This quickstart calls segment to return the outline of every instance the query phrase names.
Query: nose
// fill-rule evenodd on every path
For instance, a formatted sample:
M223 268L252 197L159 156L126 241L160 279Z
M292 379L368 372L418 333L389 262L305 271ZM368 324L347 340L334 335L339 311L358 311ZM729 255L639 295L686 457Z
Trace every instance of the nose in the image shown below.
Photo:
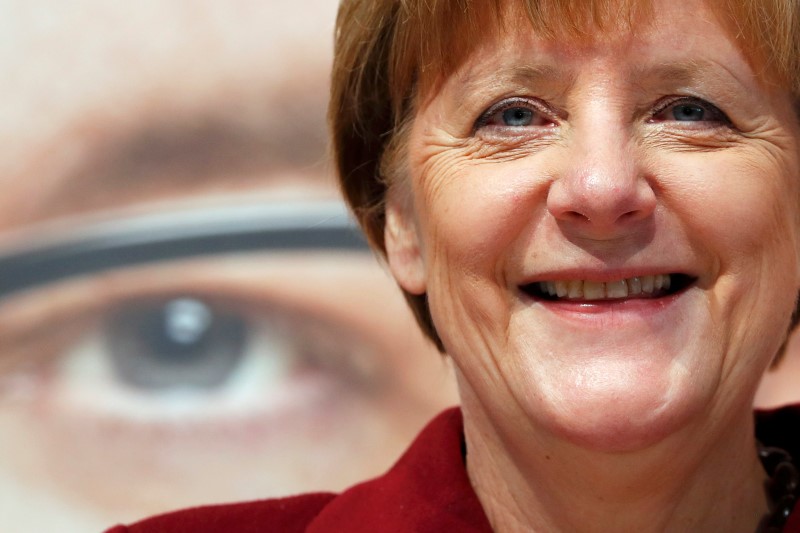
M548 192L547 201L548 210L564 229L579 237L600 240L610 240L628 233L653 215L656 205L656 196L648 177L644 174L629 140L623 129L613 132L606 128L592 128L592 132L585 135L578 134L565 147L561 158L562 163Z

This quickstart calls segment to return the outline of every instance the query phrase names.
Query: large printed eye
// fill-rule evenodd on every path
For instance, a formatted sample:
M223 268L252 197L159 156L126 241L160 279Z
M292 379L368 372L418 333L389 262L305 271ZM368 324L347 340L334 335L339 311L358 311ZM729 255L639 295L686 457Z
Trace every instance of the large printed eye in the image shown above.
M182 427L204 433L204 426L241 421L276 421L290 415L297 423L314 418L316 412L333 406L346 394L370 396L370 380L376 379L381 366L365 364L379 348L358 325L315 307L281 298L273 300L267 291L257 300L247 295L251 281L207 292L129 294L82 313L83 326L74 330L73 341L48 356L50 381L47 393L54 410L77 412L104 420L156 426L167 432L179 420ZM319 305L328 305L321 294ZM300 290L297 299L308 298Z
M453 399L449 373L420 335L394 284L368 253L303 252L238 255L162 263L102 273L58 283L0 301L0 445L7 451L8 465L0 461L0 471L56 464L59 478L48 486L61 487L73 498L97 499L96 487L112 468L128 480L124 509L106 502L110 521L129 520L164 509L153 502L174 508L227 498L244 499L311 490L336 490L385 469L426 419ZM45 474L28 470L14 474L29 480ZM10 459L26 455L37 459L31 462Z
M31 489L25 497L70 501L105 519L95 527L213 501L253 499L316 490L338 490L384 471L431 416L456 399L451 373L420 333L394 283L364 247L339 203L241 203L231 207L215 205L57 223L4 236L0 245L0 451L0 476L24 480ZM108 484L108 471L127 481L123 498Z
M184 421L215 422L232 414L235 405L236 416L283 416L282 409L290 408L294 417L317 410L316 401L326 394L371 394L369 381L382 374L380 364L367 363L386 347L364 325L375 311L369 306L347 309L338 297L342 290L356 294L365 287L356 276L360 273L364 284L375 273L366 258L354 253L347 259L309 255L307 260L271 256L165 264L104 274L90 290L68 290L69 282L21 299L51 303L40 305L42 313L23 311L13 298L0 308L0 319L26 316L24 327L5 337L4 354L25 353L27 361L40 361L48 377L47 395L55 409L69 408L102 418L132 416L136 422L169 423L179 402ZM378 270L378 283L389 280ZM48 338L60 338L58 343L48 342Z

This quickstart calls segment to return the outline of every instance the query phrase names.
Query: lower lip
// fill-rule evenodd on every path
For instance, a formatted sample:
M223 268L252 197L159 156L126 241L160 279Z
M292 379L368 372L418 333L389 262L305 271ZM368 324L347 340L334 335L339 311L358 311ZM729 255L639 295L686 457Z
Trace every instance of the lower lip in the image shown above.
M664 316L687 292L690 286L676 293L656 298L630 298L615 300L589 301L555 300L547 300L535 298L525 294L526 299L536 303L555 315L568 320L578 322L584 326L596 326L601 328L621 326L632 323L651 322Z

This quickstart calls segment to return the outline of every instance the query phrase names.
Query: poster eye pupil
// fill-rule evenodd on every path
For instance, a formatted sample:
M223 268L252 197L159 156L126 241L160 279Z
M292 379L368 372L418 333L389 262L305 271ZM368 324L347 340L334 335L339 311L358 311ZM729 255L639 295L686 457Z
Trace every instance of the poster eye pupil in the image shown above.
M244 356L248 331L245 319L239 314L216 309L214 305L197 298L180 297L164 300L146 301L127 307L112 315L106 322L107 349L115 372L121 382L134 389L149 390L167 390L177 388L212 389L225 383Z
M186 298L180 298L169 302L163 307L163 335L165 339L181 347L190 347L200 343L213 325L213 316L208 306L204 303L198 300Z

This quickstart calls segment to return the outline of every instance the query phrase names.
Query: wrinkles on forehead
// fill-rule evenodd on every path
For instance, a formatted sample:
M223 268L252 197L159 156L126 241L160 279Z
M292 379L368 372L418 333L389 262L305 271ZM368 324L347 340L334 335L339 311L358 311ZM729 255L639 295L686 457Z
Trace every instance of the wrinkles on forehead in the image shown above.
M530 33L541 39L551 41L569 53L569 43L588 43L615 38L625 32L635 33L646 28L653 16L653 2L642 0L588 0L577 2L558 0L528 0L524 1L498 0L493 2L469 3L462 9L453 11L447 2L439 0L431 2L429 21L410 19L411 30L404 30L412 36L402 41L403 47L410 41L418 41L417 50L411 53L397 52L401 59L393 62L395 70L394 77L400 80L416 78L419 84L418 95L423 101L439 88L445 79L458 70L474 52L489 42L503 40L509 36ZM416 74L402 73L403 69L419 69Z
M412 88L417 99L423 103L441 88L442 83L462 66L472 54L490 42L501 42L511 35L529 34L552 43L568 56L572 48L588 44L632 39L664 24L675 24L675 21L664 21L659 18L660 4L669 0L589 0L578 2L570 0L497 0L490 2L467 2L458 10L441 0L410 3L426 5L426 22L419 13L408 18L406 25L399 33L406 38L398 40L401 50L395 50L390 78L395 80L392 98L396 104L409 96L408 89ZM747 2L740 0L704 0L714 19L733 39L763 83L791 88L794 70L783 65L789 45L772 43L794 36L793 29L769 22L772 16L791 16L780 12L781 4L778 0ZM760 9L766 21L741 20L741 16ZM687 16L693 16L692 8L687 8ZM764 31L771 45L766 43ZM410 48L408 42L417 42Z

